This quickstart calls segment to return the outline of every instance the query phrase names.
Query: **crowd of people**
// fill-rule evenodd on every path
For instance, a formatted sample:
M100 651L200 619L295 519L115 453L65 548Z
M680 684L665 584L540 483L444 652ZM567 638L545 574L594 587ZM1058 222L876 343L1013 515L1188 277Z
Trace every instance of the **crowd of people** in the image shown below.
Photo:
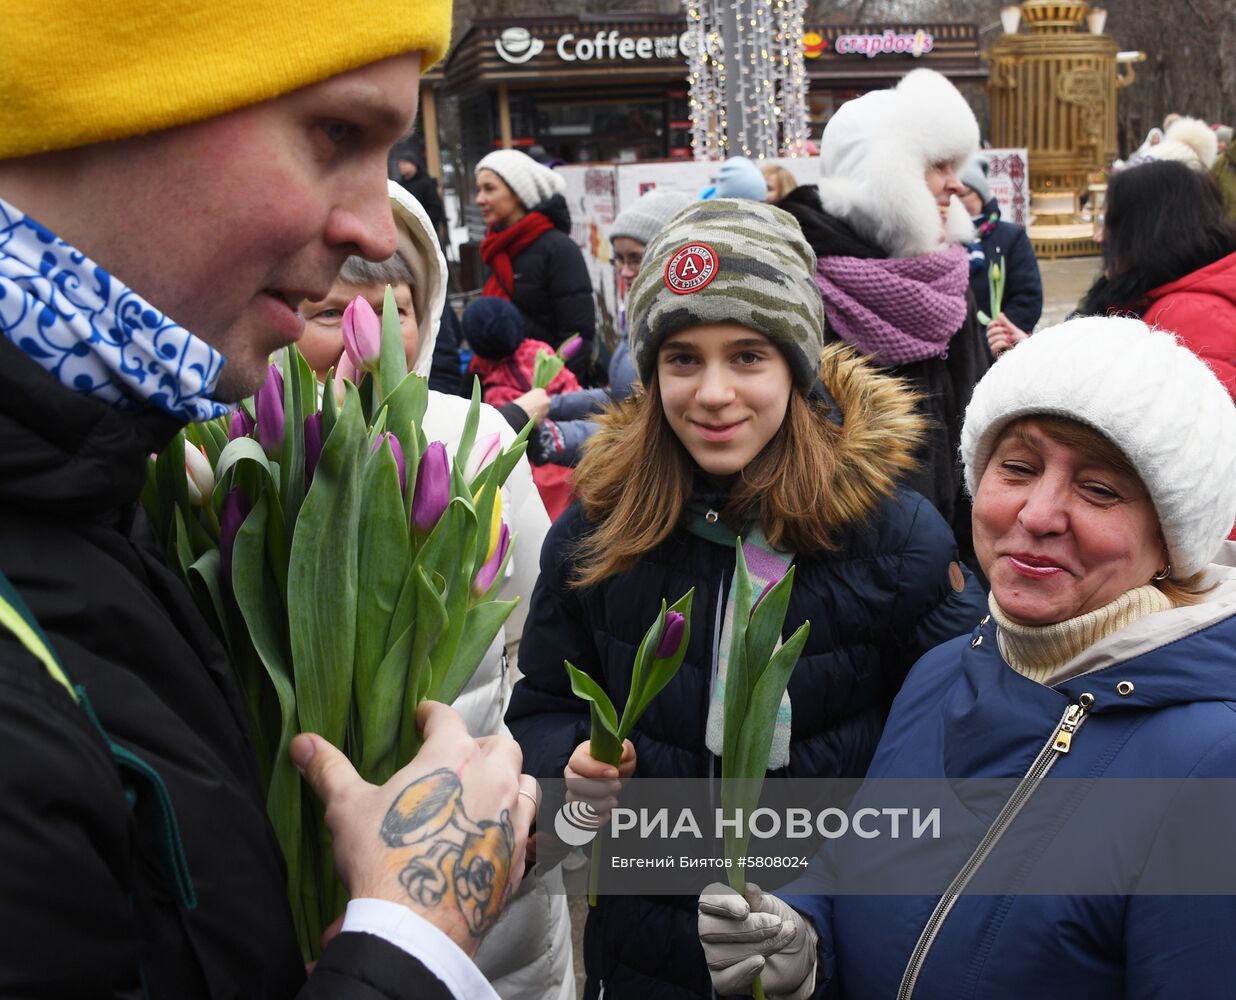
M488 279L461 317L448 303L444 211L426 167L400 145L414 121L419 80L448 46L450 2L385 3L328 47L305 42L347 12L331 0L304 8L295 26L269 12L156 19L125 1L102 20L65 6L15 27L24 57L6 68L0 114L0 782L0 896L10 913L0 995L35 997L574 998L577 990L560 854L548 849L537 780L554 779L603 817L637 777L716 782L726 736L724 693L741 593L737 546L758 589L796 572L782 635L813 623L778 709L766 770L775 779L864 779L856 804L893 779L1004 779L1013 794L972 809L933 844L930 864L951 877L937 894L865 895L889 869L921 865L920 844L842 857L851 891L837 891L827 844L809 875L774 892L711 885L695 896L602 895L584 931L585 1000L677 1000L763 991L769 998L1224 996L1236 975L1236 894L1137 889L1163 853L1190 855L1202 817L1148 800L1132 822L1107 815L1079 833L1079 799L1041 828L1017 821L1046 780L1236 777L1236 570L1226 543L1236 523L1236 166L1229 135L1181 117L1112 172L1101 229L1102 272L1069 321L1042 331L1043 282L1026 232L1000 217L974 112L947 78L923 68L839 106L821 135L816 183L734 156L699 193L652 189L622 209L608 230L621 300L616 344L606 344L558 172L518 150L493 150L474 169ZM421 432L454 446L466 435L529 443L502 490L501 512L517 541L500 588L519 602L454 705L420 704L423 748L381 787L363 781L340 748L311 732L295 736L289 752L331 828L333 858L350 898L313 965L303 964L238 683L223 649L164 560L140 509L148 461L188 423L222 417L263 382L271 355L296 342L316 377L359 377L345 349L344 311L359 297L379 312L390 289L408 368L430 383ZM476 848L497 918L480 928L464 917L458 883L412 893L383 834L408 790L445 771L476 827L504 831ZM614 763L596 758L566 659L615 703L631 689L632 655L663 604L694 589L683 664L647 707ZM1106 891L1050 892L1053 851L1087 834L1106 847ZM1019 842L1018 891L966 892L1003 837ZM399 814L431 851L446 835L427 810ZM483 391L477 426L469 429L459 345ZM566 367L538 386L537 357L558 352Z

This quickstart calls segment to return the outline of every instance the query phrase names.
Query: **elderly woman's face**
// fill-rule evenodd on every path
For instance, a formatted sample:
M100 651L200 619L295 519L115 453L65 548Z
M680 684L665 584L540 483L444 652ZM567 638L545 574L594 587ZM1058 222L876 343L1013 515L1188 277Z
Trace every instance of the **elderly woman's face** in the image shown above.
M1063 621L1103 607L1130 589L1146 584L1167 563L1157 515L1140 480L1089 454L1052 438L1035 422L1021 420L1003 433L981 478L973 508L974 544L979 561L991 584L993 594L1005 614L1016 623L1039 626Z

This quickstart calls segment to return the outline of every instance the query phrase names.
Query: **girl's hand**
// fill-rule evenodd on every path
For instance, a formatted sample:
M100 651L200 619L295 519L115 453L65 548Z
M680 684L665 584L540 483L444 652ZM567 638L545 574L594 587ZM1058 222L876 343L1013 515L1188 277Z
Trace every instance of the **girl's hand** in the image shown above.
M990 352L994 358L998 358L1001 354L1025 340L1029 335L1010 321L1003 312L987 327L986 333Z
M568 801L582 801L591 806L603 821L617 805L624 781L633 775L636 765L636 753L633 745L629 739L624 741L620 763L617 767L591 757L590 742L586 741L577 746L564 770Z
M532 422L537 423L544 419L547 415L551 399L544 389L534 388L512 401L521 408Z

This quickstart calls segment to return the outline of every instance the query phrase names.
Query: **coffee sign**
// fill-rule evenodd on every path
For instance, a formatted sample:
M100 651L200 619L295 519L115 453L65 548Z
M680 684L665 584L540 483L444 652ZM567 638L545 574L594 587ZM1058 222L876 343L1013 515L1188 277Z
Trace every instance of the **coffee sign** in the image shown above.
M688 43L686 31L678 35L656 36L629 36L613 29L597 31L594 35L579 35L574 32L562 33L555 41L554 50L559 60L564 62L677 60L686 56ZM505 29L494 42L495 50L505 62L515 65L527 63L546 49L546 42L533 36L526 28L515 26Z

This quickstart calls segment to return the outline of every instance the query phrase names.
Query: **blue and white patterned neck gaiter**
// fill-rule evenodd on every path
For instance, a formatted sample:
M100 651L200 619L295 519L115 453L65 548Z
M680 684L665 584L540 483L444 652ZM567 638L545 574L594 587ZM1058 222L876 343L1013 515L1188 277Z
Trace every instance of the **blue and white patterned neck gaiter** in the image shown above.
M226 359L122 284L101 267L21 211L0 198L0 332L68 388L126 410L150 404L183 421L208 420L228 413L231 407L217 402L211 396Z

